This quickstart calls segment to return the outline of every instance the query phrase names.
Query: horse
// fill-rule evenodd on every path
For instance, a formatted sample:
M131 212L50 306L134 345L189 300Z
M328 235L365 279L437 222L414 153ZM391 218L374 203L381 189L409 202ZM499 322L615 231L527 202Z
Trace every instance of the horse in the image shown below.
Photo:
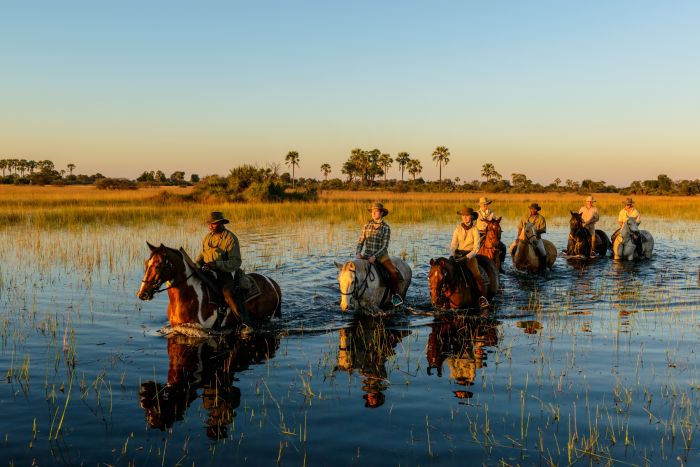
M430 261L429 282L431 298L431 304L435 307L441 309L469 309L479 306L479 292L474 281L468 270L463 274L463 270L456 261L441 257ZM499 272L494 262L482 255L476 255L477 261L487 290L486 299L492 299L499 290Z
M568 256L582 256L589 257L591 250L591 236L589 230L585 228L581 213L577 213L570 211L571 215L570 224L570 232L568 240L567 247L564 251ZM611 243L606 233L596 228L595 232L596 238L595 251L598 256L605 256L611 247Z
M500 225L501 217L497 219L489 220L484 221L486 225L484 232L483 240L478 251L479 254L489 258L495 263L499 271L500 272L504 272L502 266L505 259L506 247L501 241L502 229Z
M188 407L198 398L202 397L202 405L207 411L206 434L211 439L225 439L227 435L227 428L233 421L235 410L240 404L241 390L233 384L238 380L234 375L247 369L252 365L261 363L273 357L279 345L279 338L270 333L248 335L245 339L196 339L176 334L168 335L167 349L169 360L166 384L150 381L142 382L139 393L140 405L144 409L148 426L164 431L170 429L176 421L183 420Z
M388 278L381 279L382 275L377 265L363 259L355 259L342 264L334 262L339 271L338 278L341 296L340 306L342 311L347 311L351 306L357 310L366 310L372 312L378 311L391 305L391 296ZM391 257L391 261L399 272L400 279L398 292L403 300L412 279L412 271L406 262L397 257Z
M535 229L532 223L527 222L524 226L519 235L511 252L514 267L519 270L523 270L536 273L540 271L540 263L543 259L539 257L536 251L537 240L538 241ZM547 254L545 267L551 268L556 260L557 254L556 248L552 242L543 239L544 246Z
M613 235L613 245L612 247L614 259L634 260L635 259L650 259L654 248L654 240L652 236L648 231L639 229L638 224L634 218L628 218L623 224L621 229Z
M187 324L197 324L206 329L234 328L240 324L235 315L222 300L217 298L218 290L213 291L214 285L198 268L183 249L177 250L161 245L156 247L146 242L152 253L145 263L145 272L136 296L143 301L153 300L154 295L167 290L169 301L167 312L171 327ZM268 277L255 273L244 275L240 286L245 295L245 302L246 311L253 321L265 321L274 316L281 317L281 291L279 285ZM224 306L216 306L219 301Z

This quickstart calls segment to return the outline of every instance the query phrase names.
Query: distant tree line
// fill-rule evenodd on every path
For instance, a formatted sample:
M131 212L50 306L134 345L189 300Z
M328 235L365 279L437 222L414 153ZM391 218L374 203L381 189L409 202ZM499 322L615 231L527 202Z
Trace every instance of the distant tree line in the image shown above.
M422 162L407 152L400 152L394 157L378 149L353 148L347 160L341 164L339 172L344 178L330 177L335 171L329 162L320 165L322 179L295 177L295 169L301 167L301 155L296 151L289 151L283 161L291 170L291 174L281 171L282 164L272 163L263 168L256 165L245 164L232 168L227 176L211 175L200 180L199 174L191 174L187 179L184 171L176 171L167 176L162 170L145 171L134 180L108 178L99 173L91 175L75 174L76 164L68 163L65 169L57 169L51 160L0 159L1 184L65 185L80 184L93 184L101 189L132 189L144 186L196 186L192 196L199 198L218 197L233 200L247 200L276 201L288 199L315 199L319 190L378 190L436 192L483 192L528 193L560 192L641 194L656 195L700 195L700 180L673 180L663 173L655 179L634 181L627 187L617 187L600 180L585 179L581 181L556 178L549 184L535 183L523 173L512 173L509 178L503 177L492 163L483 163L480 174L481 179L466 180L458 176L443 178L443 169L450 163L451 153L447 147L438 145L430 156L439 169L439 180L427 181L419 176L423 170ZM401 178L389 178L389 169L395 166Z

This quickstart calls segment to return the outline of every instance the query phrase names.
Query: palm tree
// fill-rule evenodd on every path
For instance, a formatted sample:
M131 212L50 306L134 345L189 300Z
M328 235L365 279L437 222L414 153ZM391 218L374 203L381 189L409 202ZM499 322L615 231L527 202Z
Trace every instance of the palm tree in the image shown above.
M299 162L300 158L298 151L289 151L285 158L285 164L292 167L292 175L293 187L295 183L294 181L295 179L295 169L294 171L295 166L299 166Z
M404 174L404 170L406 169L407 165L410 160L410 154L406 152L399 152L395 160L399 166L401 173L401 178L403 182Z
M502 176L495 169L494 165L491 163L487 163L482 166L481 176L486 178L487 183L495 182L502 179Z
M4 178L5 174L5 173L8 167L8 160L6 159L1 159L0 162L0 170L2 170L3 176Z
M387 180L387 174L389 169L393 162L393 160L389 154L384 153L380 155L378 159L378 163L382 168L384 172L384 177L386 183Z
M416 175L422 172L422 165L420 161L416 159L410 159L407 164L407 170L413 177L414 182L416 178Z
M325 163L321 165L320 169L321 171L324 175L326 182L328 176L331 172L332 170L330 164L326 163Z
M433 159L439 167L439 181L441 184L441 170L443 165L447 165L449 161L450 153L448 149L444 146L438 146L432 154Z
M70 175L72 175L72 173L76 166L74 163L70 163L66 165L69 171Z
M28 161L27 162L27 166L31 175L32 175L34 170L38 165L38 163L34 160L30 160Z

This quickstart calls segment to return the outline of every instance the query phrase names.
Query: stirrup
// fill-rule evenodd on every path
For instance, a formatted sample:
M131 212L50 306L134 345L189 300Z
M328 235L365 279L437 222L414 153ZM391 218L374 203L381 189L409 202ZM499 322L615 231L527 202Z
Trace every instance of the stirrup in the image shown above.
M479 300L479 306L482 308L486 308L490 306L490 304L488 300L485 296L480 296L478 302Z
M392 297L391 302L394 307L395 307L399 306L403 304L403 300L398 294L394 294Z

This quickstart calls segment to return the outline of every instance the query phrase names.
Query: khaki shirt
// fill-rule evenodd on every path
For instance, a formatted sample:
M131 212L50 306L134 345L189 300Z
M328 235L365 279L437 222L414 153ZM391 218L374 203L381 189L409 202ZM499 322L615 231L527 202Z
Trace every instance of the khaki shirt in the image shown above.
M546 233L546 221L544 217L538 213L534 215L527 215L523 216L519 222L518 227L518 237L526 223L531 223L534 225L538 238L541 234Z
M618 216L618 223L623 224L629 218L631 217L636 219L637 223L641 222L640 214L636 208L632 207L629 211L627 209L623 208L620 212Z
M211 232L206 235L202 244L202 251L196 259L197 264L207 263L212 261L216 262L216 269L226 272L234 272L238 270L242 263L239 242L236 236L226 228L220 233L215 233Z
M485 221L490 221L494 219L495 214L491 209L487 208L484 212L480 209L477 211L478 217L476 221L476 226L478 230L483 232L486 229L487 225Z
M454 257L456 250L468 251L467 258L471 259L477 254L480 247L480 235L478 229L473 225L467 228L463 222L455 229L450 247L450 253Z
M596 206L591 206L590 208L583 206L578 210L579 214L582 214L582 218L585 227L594 226L599 220L599 212Z

